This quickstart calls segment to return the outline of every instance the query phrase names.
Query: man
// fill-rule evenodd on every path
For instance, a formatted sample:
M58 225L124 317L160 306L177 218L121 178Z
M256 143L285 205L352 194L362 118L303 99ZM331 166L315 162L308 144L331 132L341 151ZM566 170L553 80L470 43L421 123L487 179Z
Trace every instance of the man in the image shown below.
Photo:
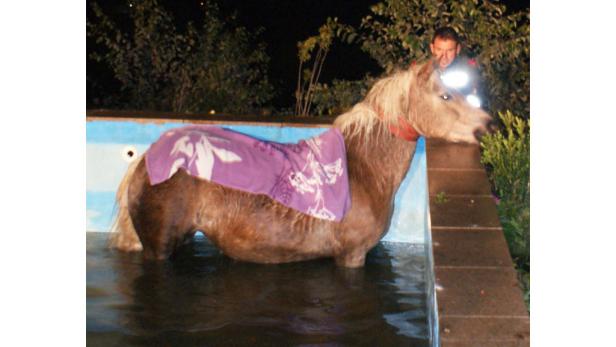
M459 54L461 50L460 40L456 32L451 27L443 27L436 30L431 43L430 48L432 55L438 62L440 71L443 71L452 63Z
M443 81L447 86L466 96L468 101L477 107L481 106L478 96L478 73L475 60L471 59L458 58L462 47L458 34L450 27L442 27L436 30L430 45L430 50L433 57L438 63Z

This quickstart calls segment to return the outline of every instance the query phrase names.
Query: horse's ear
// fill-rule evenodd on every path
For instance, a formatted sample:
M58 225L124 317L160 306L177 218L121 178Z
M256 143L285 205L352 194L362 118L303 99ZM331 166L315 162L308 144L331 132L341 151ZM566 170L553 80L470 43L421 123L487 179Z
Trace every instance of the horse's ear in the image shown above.
M427 82L434 71L434 70L438 68L438 63L435 59L431 59L425 63L420 69L418 72L418 81L422 84Z

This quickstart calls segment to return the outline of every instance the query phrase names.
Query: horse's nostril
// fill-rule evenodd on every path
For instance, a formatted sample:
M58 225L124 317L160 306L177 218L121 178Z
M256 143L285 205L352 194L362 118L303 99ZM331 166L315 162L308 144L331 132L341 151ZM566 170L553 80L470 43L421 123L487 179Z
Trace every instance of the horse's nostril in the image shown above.
M490 120L487 125L487 129L489 133L493 133L498 131L498 124L496 121L492 120Z
M484 128L477 128L473 133L474 136L478 143L479 142L480 142L482 137L485 135L486 131L486 129Z

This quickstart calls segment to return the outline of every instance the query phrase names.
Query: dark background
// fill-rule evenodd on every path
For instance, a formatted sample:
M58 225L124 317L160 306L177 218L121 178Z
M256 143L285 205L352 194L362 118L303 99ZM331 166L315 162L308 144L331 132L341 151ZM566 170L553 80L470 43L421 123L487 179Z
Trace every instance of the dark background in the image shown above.
M379 0L223 0L218 2L224 18L236 14L238 24L244 26L251 32L255 33L255 40L265 42L270 60L268 72L269 79L277 93L271 105L277 108L294 106L294 92L296 87L298 70L297 43L317 33L319 27L325 23L328 17L337 17L340 22L357 27L363 17L370 13L370 6L376 4ZM378 75L380 69L374 61L357 47L343 44L335 44L328 54L320 79L321 82L330 82L334 78L352 80L361 79L368 71ZM200 0L160 0L161 4L171 13L180 28L191 20L200 26L203 22ZM97 81L97 87L87 89L87 97L90 106L92 98L118 87L110 76L110 71L104 67L89 61L86 68L89 78ZM98 0L99 4L107 14L121 25L127 25L121 21L127 19L129 8L124 0ZM503 1L511 12L529 7L529 0L511 1ZM93 46L88 41L88 50Z

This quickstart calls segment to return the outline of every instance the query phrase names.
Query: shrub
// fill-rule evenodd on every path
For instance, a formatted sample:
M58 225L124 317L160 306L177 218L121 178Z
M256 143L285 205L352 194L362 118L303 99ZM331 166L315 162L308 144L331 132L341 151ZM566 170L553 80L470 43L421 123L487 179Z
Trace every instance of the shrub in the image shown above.
M221 19L216 4L205 0L204 25L198 29L190 22L183 31L178 30L171 15L160 6L157 0L134 1L129 16L130 28L124 31L106 15L96 3L92 3L92 15L87 22L87 36L98 46L89 48L89 58L106 65L111 69L113 76L119 83L120 88L112 103L123 108L183 112L207 112L213 108L217 111L238 113L247 112L262 105L271 99L273 90L266 77L267 56L263 44L252 45L254 35L242 27L230 28Z
M356 81L336 80L332 81L331 85L325 84L318 84L314 86L314 97L313 101L315 106L314 110L315 114L332 116L336 116L349 110L352 106L361 101L362 97L366 94L372 81L370 78L365 80Z
M504 127L501 131L484 136L481 141L482 155L481 162L486 165L498 200L497 208L506 239L507 239L512 257L519 271L520 278L525 294L526 303L530 306L530 174L530 122L514 115L509 111L498 114Z

